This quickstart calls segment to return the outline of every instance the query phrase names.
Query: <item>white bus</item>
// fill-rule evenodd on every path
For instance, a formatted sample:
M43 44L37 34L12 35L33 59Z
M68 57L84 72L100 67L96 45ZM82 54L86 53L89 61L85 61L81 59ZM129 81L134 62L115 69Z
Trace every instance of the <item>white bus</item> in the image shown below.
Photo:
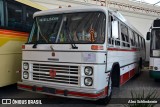
M160 79L160 19L155 19L157 20L154 20L152 25L150 29L151 32L148 32L147 35L147 40L150 40L151 38L150 47L150 68L149 66L150 71L149 73L151 78L155 79L155 81L159 81Z
M23 45L22 70L22 81L18 83L18 88L23 90L27 90L50 95L66 97L79 98L93 100L97 100L104 104L108 102L111 97L112 93L112 87L119 87L125 83L136 74L140 73L140 69L142 68L142 63L145 58L145 40L137 30L129 24L126 21L121 15L117 14L111 10L109 10L105 7L99 6L89 6L84 7L77 7L61 8L52 10L37 12L34 15L34 19L35 21L27 43Z

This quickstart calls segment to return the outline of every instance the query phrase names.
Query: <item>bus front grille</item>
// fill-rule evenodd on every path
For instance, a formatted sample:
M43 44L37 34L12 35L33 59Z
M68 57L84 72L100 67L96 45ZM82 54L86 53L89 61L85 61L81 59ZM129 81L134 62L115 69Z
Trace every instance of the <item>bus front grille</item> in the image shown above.
M77 66L60 65L44 64L40 64L34 63L32 66L32 79L36 81L46 82L51 83L57 83L61 85L77 85L75 86L79 85L79 74L78 76L79 72L78 74L79 67ZM56 76L53 78L51 77L49 72L51 71L49 70L55 70L56 72Z

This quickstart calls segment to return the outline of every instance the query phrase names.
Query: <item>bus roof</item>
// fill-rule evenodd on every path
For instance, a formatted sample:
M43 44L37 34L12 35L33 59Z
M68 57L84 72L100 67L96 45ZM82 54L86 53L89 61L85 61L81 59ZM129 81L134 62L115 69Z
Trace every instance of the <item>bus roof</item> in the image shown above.
M105 13L107 13L109 11L114 15L120 20L133 30L138 33L141 37L143 37L141 33L133 26L122 16L124 15L122 15L118 12L116 12L112 10L107 8L108 7L100 6L85 6L81 7L83 6L80 6L76 7L71 7L61 8L46 10L37 12L32 16L34 17L48 15L62 13L66 13L79 12L94 11L101 11Z
M47 15L61 13L67 13L78 12L93 11L101 11L106 12L106 8L102 6L83 6L83 9L81 5L81 7L79 6L76 7L70 7L60 8L47 10L36 12L33 17Z

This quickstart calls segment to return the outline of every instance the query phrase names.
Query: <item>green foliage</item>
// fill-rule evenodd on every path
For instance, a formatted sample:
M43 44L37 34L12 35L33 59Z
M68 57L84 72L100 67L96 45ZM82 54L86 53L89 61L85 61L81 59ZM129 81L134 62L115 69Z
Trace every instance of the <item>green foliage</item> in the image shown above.
M150 90L145 96L145 92L143 89L143 92L139 93L132 91L131 92L131 98L132 96L131 100L134 101L138 102L136 103L130 103L126 105L123 106L128 107L154 107L155 105L155 103L137 103L140 101L154 101L155 100L156 102L157 95L157 91L156 90L152 91Z

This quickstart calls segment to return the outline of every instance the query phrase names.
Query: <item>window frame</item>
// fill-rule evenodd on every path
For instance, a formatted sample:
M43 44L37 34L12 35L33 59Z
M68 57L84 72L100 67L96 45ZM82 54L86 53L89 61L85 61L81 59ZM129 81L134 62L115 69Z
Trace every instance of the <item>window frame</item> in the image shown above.
M0 18L0 23L1 21L0 26L2 29L5 25L5 18L6 20L5 15L5 4L4 0L1 0L0 2L1 2L3 7L0 8L4 9L0 12L1 17ZM2 24L3 22L3 26ZM1 12L2 12L2 13L1 14Z
M27 7L31 8L35 10L35 12L40 10L35 8L34 8L24 4L20 3L16 1L8 0L2 0L4 5L4 26L0 26L2 28L0 29L12 30L16 31L29 33L30 31L25 29L26 25L26 18L25 17L26 13L26 9ZM8 15L8 8L7 3L11 3L21 5L22 9L22 13L23 23L23 28L21 29L12 28L7 26L8 17L7 13ZM33 22L31 25L32 28L33 24Z
M120 23L120 20L114 15L110 12L108 14L108 36L109 34L108 38L108 42L109 46L120 47L121 47L121 37L119 33L120 33L120 25L119 27ZM112 37L112 21L113 20L119 21L118 22L118 38L116 38ZM112 19L111 21L110 18L111 20L111 18L110 17L112 17ZM110 36L110 37L109 38L109 36Z
M120 24L120 34L121 40L120 38L121 42L121 47L130 48L131 46L130 37L129 32L129 28L126 24L121 21ZM122 26L124 26L127 30L127 35L124 34L124 36L125 40L122 40ZM124 44L124 45L123 46L123 44Z

